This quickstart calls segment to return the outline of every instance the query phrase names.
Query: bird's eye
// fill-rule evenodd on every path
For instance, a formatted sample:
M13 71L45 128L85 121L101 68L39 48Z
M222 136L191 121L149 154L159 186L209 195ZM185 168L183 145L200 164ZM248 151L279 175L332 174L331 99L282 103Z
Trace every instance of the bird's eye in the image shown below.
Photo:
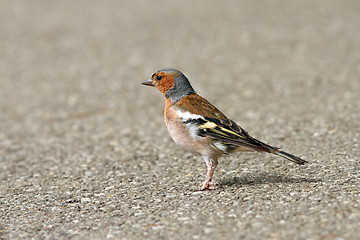
M157 80L161 80L163 77L164 76L158 75L156 77Z

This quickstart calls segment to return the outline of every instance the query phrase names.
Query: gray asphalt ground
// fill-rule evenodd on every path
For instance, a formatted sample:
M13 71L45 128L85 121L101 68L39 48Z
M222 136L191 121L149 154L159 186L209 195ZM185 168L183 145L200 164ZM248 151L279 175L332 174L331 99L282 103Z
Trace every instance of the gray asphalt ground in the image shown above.
M360 239L360 148L360 1L131 1L3 1L0 5L0 239L262 239ZM299 166L275 156L256 153L239 153L222 158L215 177L219 184L219 190L194 192L204 178L205 165L201 159L176 147L168 135L162 118L163 98L157 90L139 84L154 72L165 67L178 68L188 76L195 89L255 137L306 159L310 164Z

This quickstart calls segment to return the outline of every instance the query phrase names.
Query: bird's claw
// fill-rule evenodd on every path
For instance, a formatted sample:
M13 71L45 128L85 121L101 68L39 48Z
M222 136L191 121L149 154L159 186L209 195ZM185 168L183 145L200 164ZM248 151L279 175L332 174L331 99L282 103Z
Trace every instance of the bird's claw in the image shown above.
M214 181L205 181L201 184L203 185L199 188L199 191L210 190L214 190L218 188L218 183Z

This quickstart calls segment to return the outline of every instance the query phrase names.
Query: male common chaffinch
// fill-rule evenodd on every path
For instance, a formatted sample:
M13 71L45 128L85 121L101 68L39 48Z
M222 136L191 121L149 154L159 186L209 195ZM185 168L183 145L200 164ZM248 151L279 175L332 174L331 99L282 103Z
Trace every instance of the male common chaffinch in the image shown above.
M184 148L201 155L207 166L206 178L199 190L213 189L215 184L212 181L213 175L218 163L218 159L221 155L230 153L236 151L254 151L270 153L280 156L298 164L303 165L306 161L298 157L280 150L279 148L268 145L250 136L247 132L226 116L208 101L197 94L184 74L178 70L172 69L164 69L156 72L142 84L156 87L165 97L164 119L169 133L173 140L179 145Z

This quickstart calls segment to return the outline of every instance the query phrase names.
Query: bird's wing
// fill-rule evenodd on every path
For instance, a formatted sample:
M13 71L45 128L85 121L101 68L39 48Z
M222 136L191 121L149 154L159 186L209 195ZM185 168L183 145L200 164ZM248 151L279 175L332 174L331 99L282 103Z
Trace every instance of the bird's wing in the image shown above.
M225 144L230 145L249 148L257 151L268 152L273 152L277 151L277 148L268 145L250 136L245 130L238 126L235 122L228 118L220 111L208 101L197 94L193 94L184 98L175 105L177 113L184 123L195 125L199 129L198 134L203 137L209 136L215 140Z

